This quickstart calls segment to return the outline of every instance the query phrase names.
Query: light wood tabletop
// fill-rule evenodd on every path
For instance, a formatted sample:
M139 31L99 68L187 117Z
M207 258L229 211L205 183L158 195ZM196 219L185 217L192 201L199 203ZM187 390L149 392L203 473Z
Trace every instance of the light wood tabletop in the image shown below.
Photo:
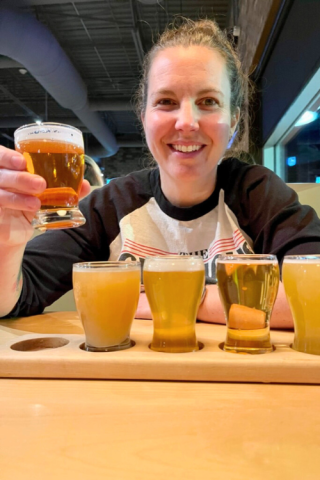
M161 381L38 379L1 378L0 386L0 480L33 480L106 478L115 479L224 479L239 480L253 478L264 480L319 479L320 466L320 386L311 385ZM0 322L0 338L3 342L30 332L57 334L80 334L82 330L77 316L47 315Z

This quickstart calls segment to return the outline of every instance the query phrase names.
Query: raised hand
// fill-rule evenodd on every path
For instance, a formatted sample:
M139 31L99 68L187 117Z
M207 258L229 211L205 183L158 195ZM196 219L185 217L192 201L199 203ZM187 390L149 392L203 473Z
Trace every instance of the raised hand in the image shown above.
M26 172L26 162L23 156L13 150L0 146L0 245L12 246L25 244L31 237L33 233L33 228L31 225L31 221L37 211L40 207L40 201L35 195L42 193L46 187L46 182L42 177Z

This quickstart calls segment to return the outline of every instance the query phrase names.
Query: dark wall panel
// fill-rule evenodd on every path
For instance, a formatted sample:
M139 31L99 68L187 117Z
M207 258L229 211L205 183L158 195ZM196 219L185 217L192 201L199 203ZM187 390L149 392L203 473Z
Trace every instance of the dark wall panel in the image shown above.
M291 8L268 62L260 79L260 83L262 90L262 143L264 144L272 133L277 124L305 85L317 70L320 65L320 0L295 0Z

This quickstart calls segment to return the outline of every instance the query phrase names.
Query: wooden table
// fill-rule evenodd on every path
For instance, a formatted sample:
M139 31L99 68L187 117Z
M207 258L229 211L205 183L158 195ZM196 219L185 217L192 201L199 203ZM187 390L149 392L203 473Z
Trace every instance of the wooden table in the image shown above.
M320 478L320 386L312 385L180 382L93 380L12 379L0 379L0 480L101 479L233 479L312 480ZM25 333L81 333L81 325L75 316L47 315L39 317L24 318L14 322L0 321L0 343Z

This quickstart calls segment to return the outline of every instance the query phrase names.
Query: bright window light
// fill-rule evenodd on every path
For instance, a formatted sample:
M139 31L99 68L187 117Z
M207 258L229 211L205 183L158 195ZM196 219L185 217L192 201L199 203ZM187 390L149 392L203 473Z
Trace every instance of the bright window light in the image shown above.
M287 162L286 162L289 167L295 166L297 162L296 161L296 157L294 156L290 157L288 157L287 160Z
M295 127L302 126L312 122L318 118L318 112L309 111L305 111L307 112L304 112L297 122L295 123Z

